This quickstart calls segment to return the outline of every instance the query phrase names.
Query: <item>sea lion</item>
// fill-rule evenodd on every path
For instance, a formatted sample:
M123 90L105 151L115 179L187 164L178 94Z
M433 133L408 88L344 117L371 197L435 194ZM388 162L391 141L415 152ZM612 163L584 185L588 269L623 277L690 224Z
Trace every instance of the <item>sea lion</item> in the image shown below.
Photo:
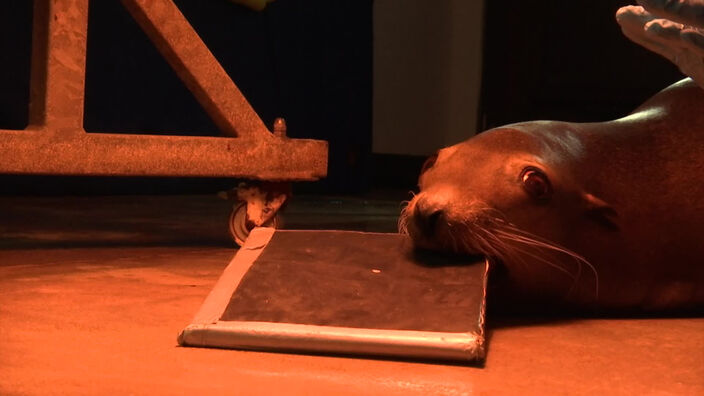
M399 221L400 232L408 232L417 247L490 257L496 285L489 293L508 306L553 307L607 311L646 311L701 310L704 305L704 91L690 79L685 79L661 91L626 117L607 122L583 123L536 121L517 123L486 131L458 144L443 149L426 161L419 178L420 191L406 206Z

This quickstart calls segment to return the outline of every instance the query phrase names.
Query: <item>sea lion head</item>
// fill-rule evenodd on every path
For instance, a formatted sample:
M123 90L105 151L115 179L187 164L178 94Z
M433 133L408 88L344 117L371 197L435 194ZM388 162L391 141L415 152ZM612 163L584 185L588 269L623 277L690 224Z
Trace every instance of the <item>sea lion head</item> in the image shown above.
M580 179L583 175L578 164L583 152L583 143L574 124L545 121L538 121L511 125L487 131L458 144L440 150L425 162L419 178L419 191L403 210L399 223L400 232L408 233L418 248L489 257L502 269L513 295L528 295L540 299L593 298L599 291L596 271L587 258L575 250L575 240L590 236L590 230L616 230L615 214L608 204L586 191Z

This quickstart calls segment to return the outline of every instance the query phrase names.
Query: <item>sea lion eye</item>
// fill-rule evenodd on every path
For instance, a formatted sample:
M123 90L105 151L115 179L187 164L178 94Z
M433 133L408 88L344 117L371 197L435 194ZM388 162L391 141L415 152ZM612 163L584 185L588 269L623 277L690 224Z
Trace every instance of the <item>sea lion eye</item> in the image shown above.
M524 190L533 198L541 200L548 199L552 193L552 188L549 180L546 174L539 169L532 167L527 167L522 172L520 177Z
M420 173L423 174L435 164L438 158L438 154L436 153L425 160L424 164L422 166Z

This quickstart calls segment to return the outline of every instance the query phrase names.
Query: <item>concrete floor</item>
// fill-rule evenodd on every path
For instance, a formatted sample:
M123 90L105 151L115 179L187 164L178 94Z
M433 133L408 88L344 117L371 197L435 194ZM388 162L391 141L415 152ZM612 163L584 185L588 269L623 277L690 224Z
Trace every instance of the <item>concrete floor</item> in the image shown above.
M212 197L0 198L0 395L205 394L314 394L453 395L472 394L505 395L524 394L657 394L704 395L704 318L541 320L488 318L490 341L485 367L433 363L189 348L177 347L176 335L188 323L235 252L227 238L225 226L229 205ZM289 208L286 218L289 228L317 227L393 231L398 206L396 202L299 197Z

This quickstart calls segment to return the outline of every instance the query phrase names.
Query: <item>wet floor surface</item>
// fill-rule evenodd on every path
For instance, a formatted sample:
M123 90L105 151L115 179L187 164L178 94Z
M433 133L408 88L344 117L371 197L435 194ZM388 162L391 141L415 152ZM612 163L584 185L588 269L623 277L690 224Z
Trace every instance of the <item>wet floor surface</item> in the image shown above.
M418 362L177 347L176 334L187 325L236 251L227 235L227 219L231 205L212 196L151 196L147 197L0 198L0 395L146 394L318 394L449 395L472 394L704 394L704 318L592 319L497 319L488 323L490 339L485 367ZM283 216L287 228L349 229L388 232L394 231L400 206L397 200L304 196L295 198Z

